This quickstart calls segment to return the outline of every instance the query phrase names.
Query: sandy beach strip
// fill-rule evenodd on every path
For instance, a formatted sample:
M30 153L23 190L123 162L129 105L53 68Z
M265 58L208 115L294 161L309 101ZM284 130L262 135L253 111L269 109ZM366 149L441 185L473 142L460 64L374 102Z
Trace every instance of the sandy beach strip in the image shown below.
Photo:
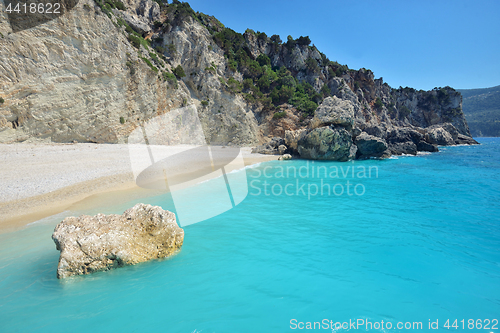
M122 202L128 198L158 195L158 191L142 189L136 185L128 145L94 144L0 144L0 232L9 232L23 227L30 223L67 210L78 203L79 209L86 205L112 204ZM196 166L203 164L204 157L191 154L189 158L172 169L175 174L169 176L169 181L183 181L197 178L199 171ZM251 154L250 148L240 148L245 166L265 161L276 160L277 156ZM214 147L220 152L231 151L222 147ZM229 165L225 171L229 172L238 167ZM99 196L99 200L90 200L90 196Z

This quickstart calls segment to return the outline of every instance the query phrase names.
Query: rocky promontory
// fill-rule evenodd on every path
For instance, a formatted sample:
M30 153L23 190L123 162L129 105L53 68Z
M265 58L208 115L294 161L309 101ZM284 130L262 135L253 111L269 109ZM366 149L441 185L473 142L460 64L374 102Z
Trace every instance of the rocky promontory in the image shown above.
M465 144L478 144L471 136L466 123L462 123L461 119L455 120L455 125L450 122L443 122L424 127L427 123L418 123L414 125L410 123L398 123L387 119L383 121L367 121L361 116L359 118L355 110L360 110L350 101L345 101L334 96L326 98L314 112L314 116L306 127L293 131L286 131L283 138L275 137L268 142L255 148L254 152L260 153L281 155L285 152L307 159L345 161L354 159L385 158L395 155L409 154L416 155L419 151L432 152L438 152L438 146ZM413 117L418 117L417 112L425 119L424 111L417 109Z
M132 208L125 211L123 215L107 215L99 214L95 216L83 215L79 217L69 217L63 220L55 229L52 238L56 245L57 250L61 251L57 272L57 278L65 278L70 276L88 274L99 271L104 271L128 265L132 265L153 259L164 258L172 255L183 245L184 231L177 225L174 213L164 210L160 207L143 204L137 204Z

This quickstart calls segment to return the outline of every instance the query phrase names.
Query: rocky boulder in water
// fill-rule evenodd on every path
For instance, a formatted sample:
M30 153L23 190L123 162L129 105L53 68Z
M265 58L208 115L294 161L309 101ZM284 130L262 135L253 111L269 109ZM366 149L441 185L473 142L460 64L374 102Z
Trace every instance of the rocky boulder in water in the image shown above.
M79 217L69 217L65 219L56 227L52 237L56 245L57 250L61 251L57 272L57 278L65 278L70 276L88 274L98 271L104 271L128 265L132 265L150 260L171 256L183 245L184 231L177 225L174 213L164 210L160 207L143 204L138 204L121 215L109 215L99 214L95 216L83 215Z
M306 159L321 160L347 161L355 158L357 150L357 146L353 144L351 133L340 127L332 127L326 126L312 130L298 140L298 151L301 157Z
M370 135L365 132L363 132L355 138L358 149L358 158L367 158L374 157L385 158L390 156L390 152L387 150L388 146L386 142L382 139L378 137Z

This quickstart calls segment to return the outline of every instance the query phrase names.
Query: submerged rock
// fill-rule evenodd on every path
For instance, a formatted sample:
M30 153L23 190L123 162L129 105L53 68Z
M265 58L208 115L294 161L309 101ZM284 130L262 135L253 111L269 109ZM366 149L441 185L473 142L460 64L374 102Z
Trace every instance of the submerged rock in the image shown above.
M68 217L56 226L52 238L56 245L57 250L61 251L57 272L57 278L65 278L70 276L88 274L98 271L103 271L127 265L132 265L154 259L167 257L173 254L183 245L184 231L177 225L174 213L164 210L160 207L143 204L138 204L121 215L108 215L100 214L93 216Z

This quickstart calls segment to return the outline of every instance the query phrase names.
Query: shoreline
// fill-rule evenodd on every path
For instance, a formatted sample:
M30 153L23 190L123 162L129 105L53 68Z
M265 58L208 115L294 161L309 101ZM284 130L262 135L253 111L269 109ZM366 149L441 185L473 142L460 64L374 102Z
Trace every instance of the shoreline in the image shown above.
M91 207L99 208L138 198L145 198L165 193L167 190L153 190L141 188L136 184L130 164L128 153L124 154L127 145L65 144L22 144L0 145L0 151L4 157L0 162L0 167L3 171L0 180L2 180L0 202L0 234L8 233L19 230L39 220L70 210L84 210ZM184 168L178 168L177 172L170 180L182 181L205 176L200 169L192 169L201 163L196 157L191 161L191 171ZM251 154L249 147L241 148L244 167L267 161L278 160L276 155ZM240 168L228 165L226 172L230 172ZM40 189L38 184L33 192L36 182L47 186ZM201 177L207 180L214 177Z

